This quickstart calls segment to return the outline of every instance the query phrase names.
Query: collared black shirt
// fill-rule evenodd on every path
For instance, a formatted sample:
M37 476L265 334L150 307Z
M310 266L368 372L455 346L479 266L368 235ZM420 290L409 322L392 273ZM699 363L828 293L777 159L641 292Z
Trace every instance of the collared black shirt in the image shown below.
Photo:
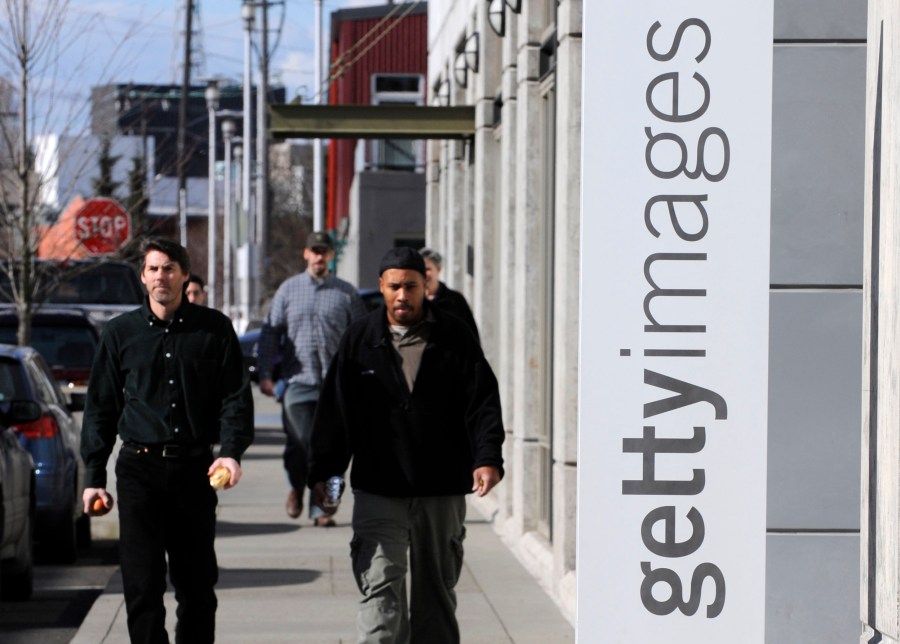
M171 322L162 321L153 314L146 298L142 307L109 321L104 329L92 369L82 426L82 454L86 467L84 487L105 487L107 462L118 434L124 441L150 445L173 444L197 446L221 443L220 456L238 460L253 440L254 426L252 393L235 332L229 319L216 310L183 302Z

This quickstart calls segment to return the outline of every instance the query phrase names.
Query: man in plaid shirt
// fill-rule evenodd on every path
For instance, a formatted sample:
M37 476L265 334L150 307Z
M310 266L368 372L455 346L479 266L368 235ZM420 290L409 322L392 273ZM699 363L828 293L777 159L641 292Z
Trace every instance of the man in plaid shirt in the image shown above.
M353 286L331 274L330 265L335 256L332 240L326 232L313 232L308 236L304 253L307 270L286 280L277 290L261 333L258 359L260 392L271 397L277 392L273 377L273 361L280 348L282 354L281 377L287 384L282 399L284 428L287 438L283 459L291 488L286 501L286 512L292 518L300 517L303 507L303 492L307 484L309 442L316 403L326 373L344 332L350 322L367 312L365 305ZM309 516L316 526L334 526L334 520L319 506L309 503Z

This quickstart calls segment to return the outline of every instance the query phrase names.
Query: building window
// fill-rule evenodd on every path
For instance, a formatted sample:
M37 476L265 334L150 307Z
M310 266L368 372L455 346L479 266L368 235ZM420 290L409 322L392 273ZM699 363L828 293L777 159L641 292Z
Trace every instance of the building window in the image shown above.
M540 50L539 67L539 78L543 81L555 72L556 67L557 47L556 34L554 29L545 39Z
M395 139L370 140L366 147L366 157L364 161L364 170L394 170L424 172L425 143L421 140ZM393 74L373 74L371 80L371 101L373 105L423 105L425 98L425 80L423 75Z

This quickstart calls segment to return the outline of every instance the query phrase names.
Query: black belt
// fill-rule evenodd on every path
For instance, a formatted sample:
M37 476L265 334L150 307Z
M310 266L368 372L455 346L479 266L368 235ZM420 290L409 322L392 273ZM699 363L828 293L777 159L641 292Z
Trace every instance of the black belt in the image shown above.
M194 458L210 454L211 449L210 446L202 445L189 445L169 444L145 445L133 442L125 442L123 446L138 454L151 454L167 458Z

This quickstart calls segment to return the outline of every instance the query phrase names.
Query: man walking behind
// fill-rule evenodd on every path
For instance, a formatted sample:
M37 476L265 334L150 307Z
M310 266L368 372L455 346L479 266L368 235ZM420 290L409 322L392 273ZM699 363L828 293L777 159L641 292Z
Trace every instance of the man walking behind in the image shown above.
M106 464L118 435L123 439L116 466L120 529L120 559L130 639L134 643L166 643L164 596L167 565L178 605L175 639L177 643L204 644L214 641L217 600L214 590L218 575L214 544L217 497L208 477L221 466L229 471L226 487L233 487L241 478L240 457L253 440L253 401L238 342L230 320L218 311L188 303L182 291L190 273L190 261L185 248L168 239L151 238L143 242L141 278L149 294L142 307L109 321L102 335L89 382L82 428L82 452L85 463L84 511L92 516L106 513L113 503L107 488ZM211 445L220 443L219 458L213 458Z
M442 256L436 251L430 248L423 248L419 251L424 260L426 268L425 287L427 299L437 308L461 318L473 332L476 338L480 340L476 323L472 312L464 296L460 293L447 287L445 283L439 280L442 270Z
M193 304L201 305L205 305L207 293L204 281L199 275L191 274L186 284L185 293L187 300Z
M382 258L380 288L386 304L350 326L329 371L319 401L312 438L310 481L316 498L324 498L328 478L341 475L353 457L350 481L354 493L352 556L354 574L363 595L357 617L358 642L459 643L455 587L462 568L466 493L487 494L503 477L501 446L504 436L497 382L475 338L463 321L432 306L425 298L425 267L421 255L411 248L394 248ZM411 573L410 603L407 609L406 570Z
M365 314L366 307L353 286L333 275L329 267L335 255L331 238L327 233L313 232L308 236L304 253L307 270L288 279L277 290L261 333L258 363L260 371L259 388L262 393L271 396L276 393L273 378L273 360L278 351L282 351L281 376L287 383L283 396L283 423L287 438L283 460L291 488L286 501L286 513L293 518L299 517L303 508L303 495L307 484L309 440L320 387L344 331L353 320ZM333 526L335 521L320 507L310 502L309 516L317 526Z

